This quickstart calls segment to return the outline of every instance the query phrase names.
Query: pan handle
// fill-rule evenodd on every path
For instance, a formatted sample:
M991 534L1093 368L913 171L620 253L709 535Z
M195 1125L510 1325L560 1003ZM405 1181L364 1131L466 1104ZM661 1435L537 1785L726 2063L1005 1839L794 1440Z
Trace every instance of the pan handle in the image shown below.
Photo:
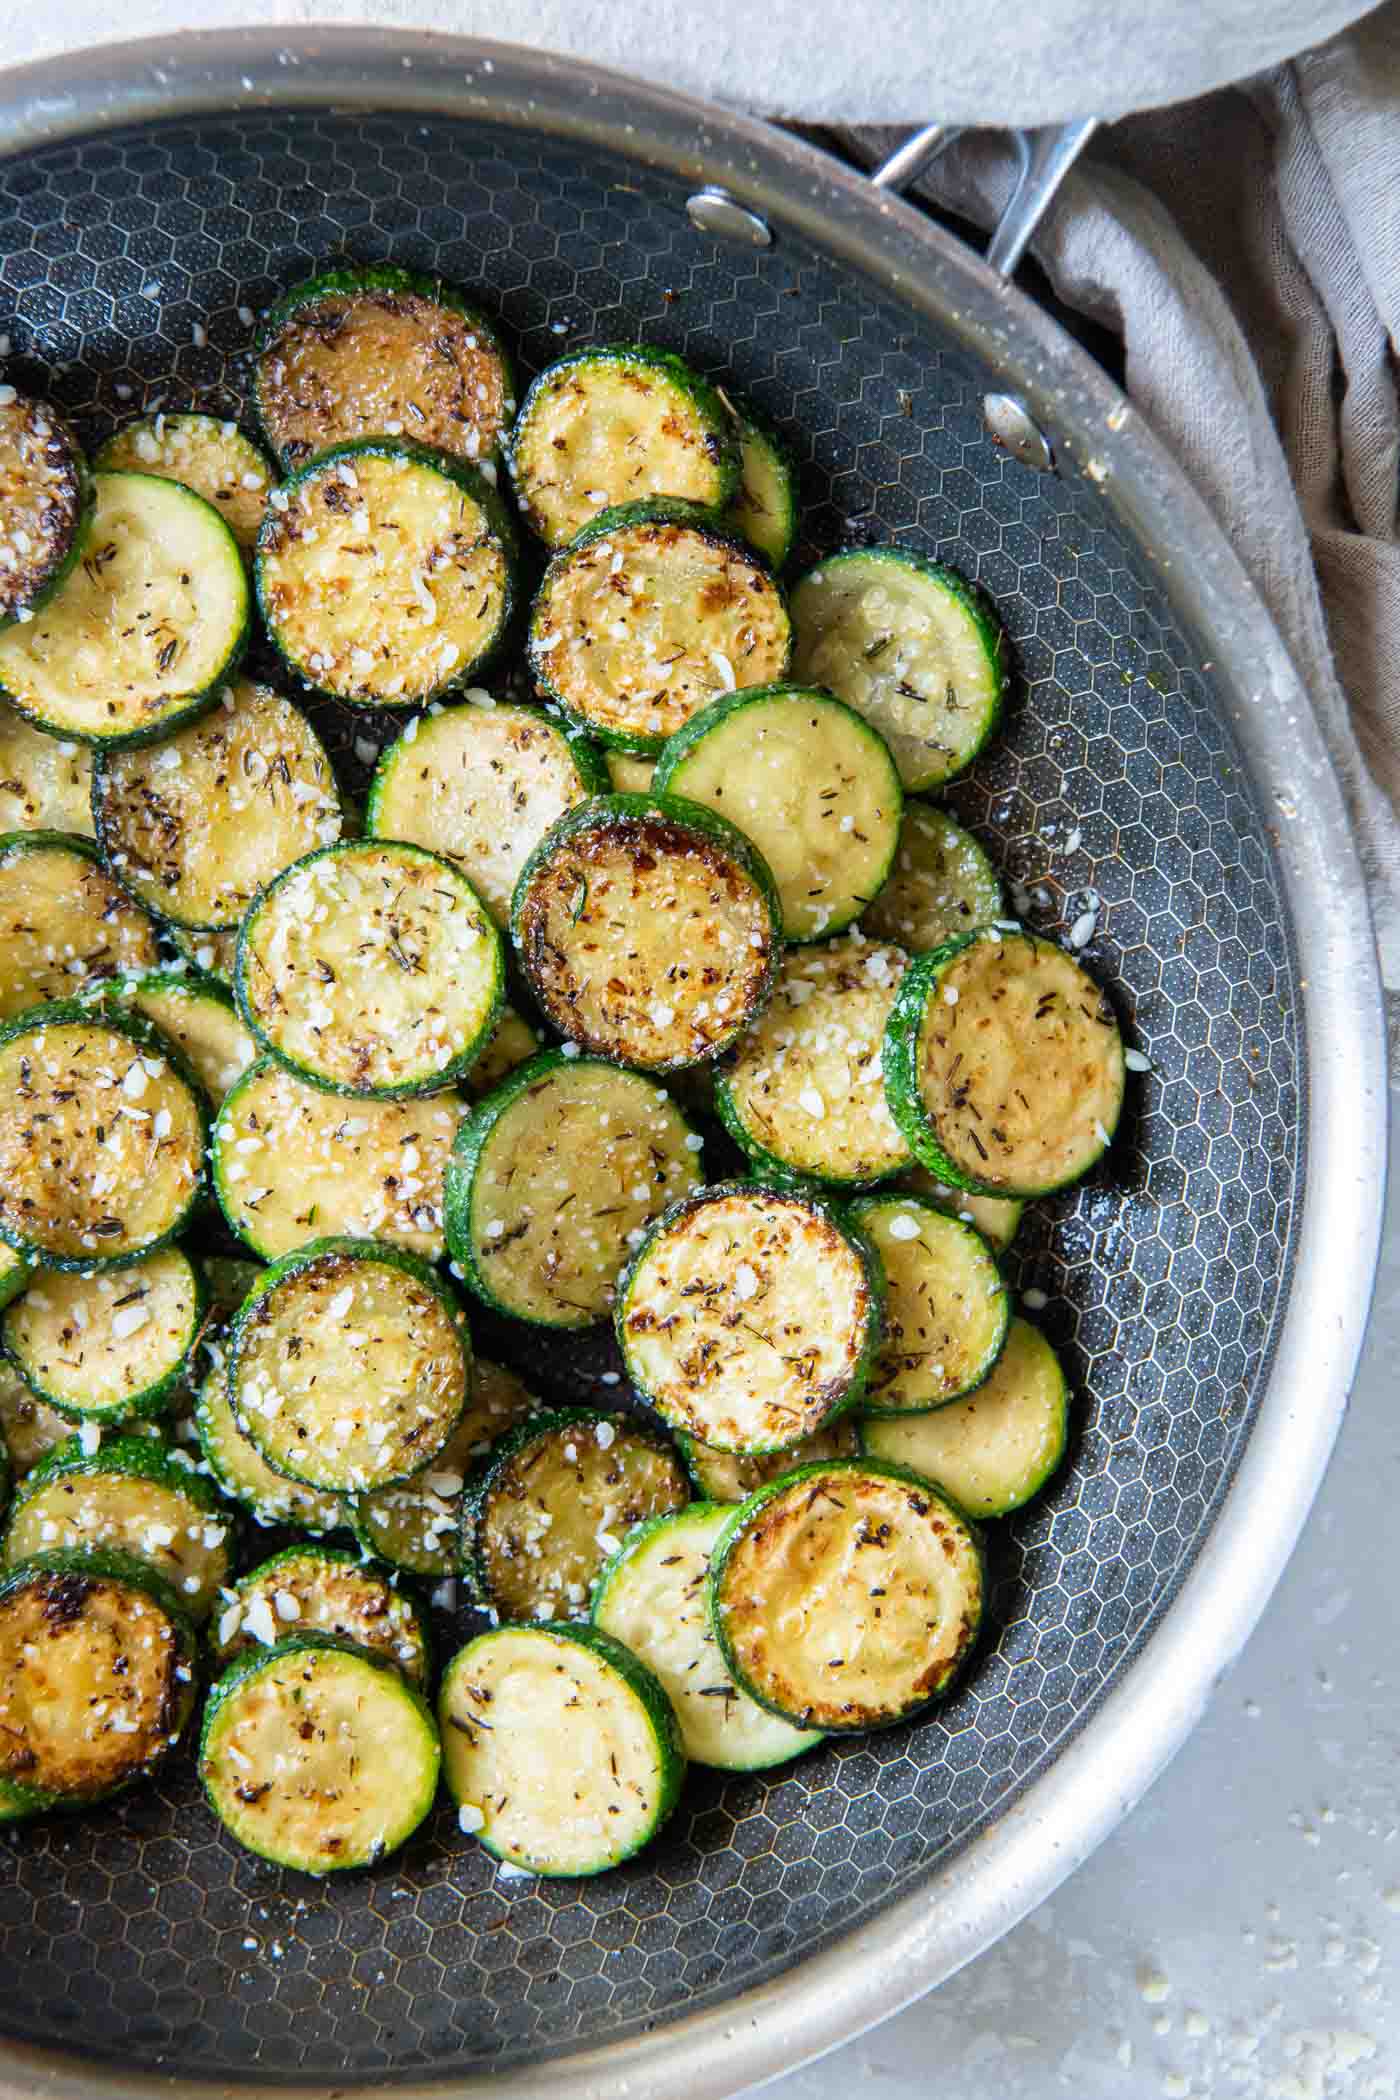
M1003 278L1011 277L1064 178L1098 126L1097 117L1012 134L1019 158L1019 175L1013 194L992 236L985 260ZM931 124L914 133L870 177L875 186L903 193L967 127Z

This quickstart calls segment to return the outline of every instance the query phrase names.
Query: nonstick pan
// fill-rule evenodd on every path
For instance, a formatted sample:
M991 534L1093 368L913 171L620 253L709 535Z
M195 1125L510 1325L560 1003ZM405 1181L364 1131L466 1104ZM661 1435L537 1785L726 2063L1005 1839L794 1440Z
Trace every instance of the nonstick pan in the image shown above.
M957 563L995 595L1014 644L1018 688L1004 736L950 799L1006 868L1033 923L1061 932L1098 901L1087 957L1153 1062L1108 1167L1070 1195L1034 1207L1011 1262L1071 1367L1077 1397L1073 1460L1042 1502L995 1533L990 1637L963 1691L935 1718L823 1749L776 1777L693 1776L670 1835L644 1859L590 1883L501 1880L445 1810L385 1869L324 1884L283 1875L236 1851L201 1806L189 1765L113 1807L0 1837L0 2095L82 2097L361 2087L701 2100L778 2073L896 2008L984 1948L1091 1850L1178 1745L1258 1615L1302 1522L1335 1435L1360 1341L1374 1267L1386 1125L1379 996L1359 864L1304 690L1220 531L1134 412L1056 324L919 211L792 136L610 75L506 47L362 31L255 32L127 46L31 67L0 79L0 316L18 377L43 381L94 437L144 405L240 405L248 310L333 257L391 258L477 287L532 371L571 345L622 336L673 346L754 396L798 448L807 552L887 537ZM602 1343L515 1357L548 1392L586 1393L610 1361ZM992 441L985 396L1006 396L1026 460Z

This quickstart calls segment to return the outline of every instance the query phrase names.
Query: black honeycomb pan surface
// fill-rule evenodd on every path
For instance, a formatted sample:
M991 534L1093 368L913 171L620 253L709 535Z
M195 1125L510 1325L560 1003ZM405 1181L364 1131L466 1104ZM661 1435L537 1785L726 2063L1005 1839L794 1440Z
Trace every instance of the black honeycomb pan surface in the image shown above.
M188 1759L158 1785L80 1820L55 1819L0 1836L0 2029L15 2037L208 2078L376 2081L493 2067L615 2039L772 1977L936 1872L1045 1769L1149 1634L1208 1530L1249 1427L1288 1270L1300 1163L1300 1072L1290 943L1269 836L1191 639L1091 486L1024 470L985 438L977 370L878 293L794 241L738 255L692 229L675 185L625 163L475 123L271 113L108 136L0 164L0 315L18 379L42 382L94 437L153 402L241 409L251 309L331 259L388 257L477 286L530 374L571 346L614 337L669 344L749 391L790 436L802 464L806 553L887 537L959 565L994 594L1014 645L1019 683L1003 736L950 799L1028 896L1031 922L1063 935L1095 892L1102 905L1085 955L1151 1059L1108 1165L1075 1193L1032 1208L1010 1264L1071 1369L1077 1396L1073 1460L1037 1507L992 1532L990 1636L964 1688L935 1718L819 1750L782 1774L728 1780L695 1772L668 1834L642 1861L589 1883L502 1880L444 1807L385 1869L324 1884L277 1873L236 1849L203 1809ZM548 1393L616 1392L605 1345L523 1346L490 1332Z

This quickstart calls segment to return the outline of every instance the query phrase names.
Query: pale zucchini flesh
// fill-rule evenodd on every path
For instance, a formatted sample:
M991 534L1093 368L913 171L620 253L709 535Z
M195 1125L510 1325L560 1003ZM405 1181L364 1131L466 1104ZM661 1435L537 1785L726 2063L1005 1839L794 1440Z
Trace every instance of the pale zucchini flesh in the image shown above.
M455 861L472 881L500 927L508 925L513 888L530 850L558 818L606 785L597 758L540 709L520 704L486 704L482 700L421 717L382 755L370 793L366 825L371 836L412 841Z
M213 977L192 974L178 965L115 981L102 989L102 997L118 1006L125 1003L148 1020L177 1047L212 1103L217 1106L258 1055L257 1043L239 1017L229 992Z
M776 573L790 554L797 527L797 475L792 461L778 435L743 404L734 402L725 389L718 389L736 423L740 454L739 483L725 515L725 524L758 549Z
M441 1579L454 1575L459 1562L458 1544L464 1482L469 1471L508 1430L537 1410L539 1403L510 1371L480 1359L474 1362L471 1395L457 1427L431 1463L405 1481L358 1498L353 1509L356 1532L366 1550L413 1574Z
M998 1518L1020 1507L1041 1489L1063 1461L1068 1437L1069 1395L1064 1373L1050 1344L1029 1322L1013 1318L1004 1349L987 1380L966 1398L932 1412L902 1419L869 1419L862 1426L862 1444L867 1453L906 1465L943 1486L967 1514L980 1519Z
M1016 1235L1026 1206L1023 1199L986 1196L952 1186L916 1162L899 1176L897 1185L932 1201L941 1209L976 1228L997 1254L1004 1253Z
M201 1451L218 1483L229 1496L246 1508L257 1524L265 1528L286 1524L317 1535L350 1527L350 1509L338 1496L306 1486L275 1471L239 1426L229 1400L225 1355L220 1347L214 1363L202 1383L194 1412Z
M442 1175L467 1105L450 1093L399 1101L350 1098L310 1085L270 1058L262 1058L243 1075L223 1103L212 1132L212 1171L215 1194L230 1226L258 1255L274 1260L311 1240L331 1235L379 1238L434 1259L444 1252Z
M606 752L606 762L613 792L646 795L651 794L656 761L652 756L611 749Z
M460 1650L445 1671L439 1699L445 1782L464 1831L476 1835L492 1854L532 1874L569 1877L599 1873L636 1854L656 1833L678 1801L685 1763L673 1712L656 1679L620 1645L590 1629L512 1627L483 1634Z
M844 1415L788 1447L762 1455L742 1454L718 1450L682 1433L677 1440L698 1497L709 1503L732 1504L744 1501L759 1488L804 1465L825 1459L853 1457L859 1453L862 1439L854 1416Z
M914 1195L879 1195L858 1201L853 1212L880 1257L885 1279L884 1330L862 1399L862 1410L874 1414L919 1412L945 1405L980 1385L993 1369L1007 1337L1009 1296L992 1252L977 1230Z
M814 940L839 931L859 917L883 885L896 852L903 800L897 767L879 732L831 695L794 686L773 686L762 691L738 693L699 714L667 744L658 763L654 790L703 804L726 816L752 838L772 871L779 892L785 936L791 941Z
M244 555L250 555L277 475L266 455L233 421L197 412L169 412L143 417L118 430L101 446L94 463L102 470L130 470L179 482L207 500L226 522Z
M797 1729L761 1707L735 1686L718 1648L711 1622L708 1588L710 1553L730 1517L729 1508L699 1505L641 1527L606 1568L595 1592L592 1623L618 1640L653 1671L673 1703L687 1757L690 1761L724 1770L760 1770L785 1762L822 1740L818 1731Z
M14 1249L6 1245L0 1245L0 1307L6 1306L26 1287L34 1273L33 1265Z
M91 845L81 837L36 832L0 837L0 1020L8 1019L35 1005L71 997L89 982L151 967L158 956L156 932L152 921L97 861Z
M896 855L888 881L861 916L863 929L870 936L895 941L913 953L936 948L955 936L1000 919L1004 909L1001 883L980 845L946 810L925 801L906 802Z
M202 1285L187 1255L167 1246L133 1264L92 1273L52 1271L39 1276L0 1316L5 1351L34 1391L48 1403L80 1419L118 1423L167 1410L200 1328L203 1309Z
M103 744L150 741L211 702L245 646L250 608L248 580L237 542L214 508L190 490L156 476L125 471L97 473L95 517L82 559L31 622L0 634L0 685L19 709L53 734Z
M500 1009L503 969L500 938L484 906L458 867L420 848L399 842L363 841L318 850L283 873L250 911L240 931L235 980L240 1012L270 1052L311 1081L343 1093L387 1096L438 1091L466 1071L483 1048Z
M48 734L35 727L8 703L0 700L0 831L57 831L89 837L94 833L91 806L92 753L89 746Z
M193 933L172 924L168 929L170 939L181 955L202 972L231 989L234 982L238 936L236 929L214 932Z
M210 1643L215 1668L221 1670L242 1653L311 1632L329 1634L354 1643L386 1659L420 1692L426 1688L430 1662L426 1629L416 1605L388 1577L351 1550L300 1545L286 1549L241 1578L213 1618Z
M892 1725L949 1690L975 1644L982 1615L984 1580L981 1546L972 1525L931 1482L884 1461L857 1459L806 1467L756 1494L734 1511L712 1554L713 1624L734 1679L760 1703L799 1726L846 1732Z
M270 687L241 678L226 689L221 705L154 747L108 754L98 760L94 785L94 814L105 859L124 887L151 912L195 931L236 928L257 892L288 864L340 837L342 822L340 798L326 753L305 715Z
M86 469L75 437L65 420L44 402L24 396L8 385L0 409L0 623L25 619L64 576L81 547L88 522L89 495Z
M877 1276L871 1256L834 1211L811 1197L757 1184L717 1184L675 1204L643 1240L619 1289L616 1330L630 1376L639 1390L672 1426L720 1449L757 1454L778 1449L817 1429L860 1392L880 1325Z
M784 957L770 1004L735 1049L717 1081L717 1104L727 1127L762 1170L786 1170L836 1184L859 1185L880 1180L912 1165L912 1156L888 1109L882 1071L884 1032L909 957L896 946L864 940L858 932L827 946L794 948Z

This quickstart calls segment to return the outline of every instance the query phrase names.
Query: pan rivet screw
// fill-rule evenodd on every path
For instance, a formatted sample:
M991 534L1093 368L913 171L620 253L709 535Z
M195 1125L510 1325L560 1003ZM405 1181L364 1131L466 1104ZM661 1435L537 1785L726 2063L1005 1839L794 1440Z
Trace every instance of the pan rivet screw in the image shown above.
M720 186L708 186L689 197L686 204L687 215L695 227L705 233L737 243L762 248L772 245L773 234L766 220L745 206Z
M1053 469L1054 459L1050 444L1021 401L1007 394L989 393L983 396L982 408L984 423L991 437L1023 465L1042 471Z

